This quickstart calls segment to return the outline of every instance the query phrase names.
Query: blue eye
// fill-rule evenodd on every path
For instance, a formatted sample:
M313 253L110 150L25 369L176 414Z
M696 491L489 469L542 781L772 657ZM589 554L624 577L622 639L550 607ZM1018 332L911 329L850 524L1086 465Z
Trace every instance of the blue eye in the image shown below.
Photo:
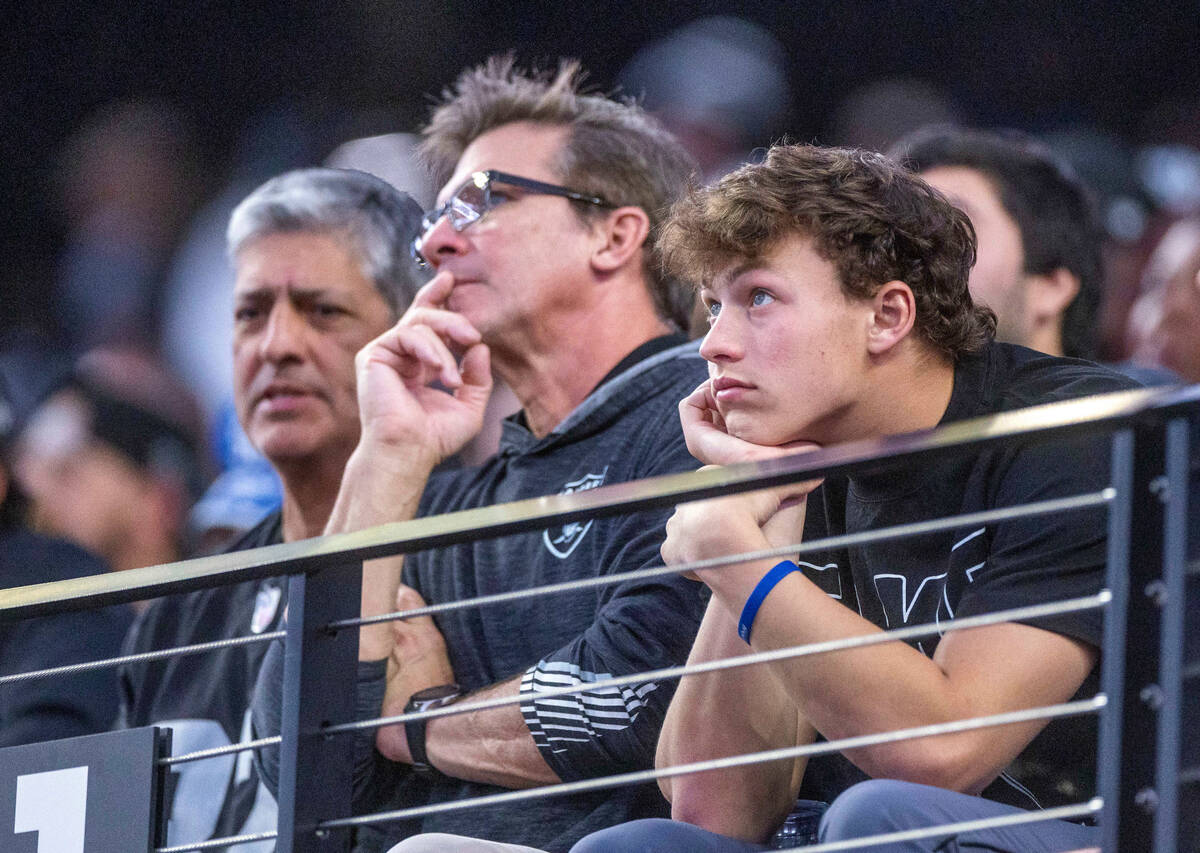
M771 294L763 290L755 290L751 298L751 305L755 307L760 307L766 305L776 300Z
M715 300L707 303L706 306L706 315L710 321L716 318L716 316L720 313L721 307L721 303Z

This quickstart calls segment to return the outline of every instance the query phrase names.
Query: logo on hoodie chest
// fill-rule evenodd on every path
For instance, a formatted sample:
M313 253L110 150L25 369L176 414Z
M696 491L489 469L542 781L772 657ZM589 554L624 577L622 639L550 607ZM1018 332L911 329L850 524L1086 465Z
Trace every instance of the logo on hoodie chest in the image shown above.
M543 532L543 541L549 551L558 559L566 559L578 546L592 526L593 520L569 522L561 527L549 529ZM559 493L565 495L597 488L603 485L607 472L607 465L599 474L587 474L581 478L567 483Z

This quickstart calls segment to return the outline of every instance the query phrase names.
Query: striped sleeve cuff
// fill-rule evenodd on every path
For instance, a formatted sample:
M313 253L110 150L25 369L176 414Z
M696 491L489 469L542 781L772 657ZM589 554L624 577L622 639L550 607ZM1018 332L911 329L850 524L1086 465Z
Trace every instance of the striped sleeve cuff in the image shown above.
M520 691L522 695L521 710L526 724L540 750L545 754L559 755L577 750L588 751L587 744L599 749L598 741L632 727L645 706L646 697L658 688L657 683L651 682L623 687L607 687L575 694L535 700L531 694L557 688L587 684L612 678L612 674L588 672L571 663L559 661L542 661L526 671L522 679Z

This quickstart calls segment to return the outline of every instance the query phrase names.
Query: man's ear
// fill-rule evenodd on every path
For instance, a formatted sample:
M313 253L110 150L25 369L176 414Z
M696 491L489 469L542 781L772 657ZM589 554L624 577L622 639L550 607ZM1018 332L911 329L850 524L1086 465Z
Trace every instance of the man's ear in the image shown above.
M1059 267L1049 273L1026 276L1026 303L1029 322L1033 325L1059 319L1078 294L1081 286L1078 276L1063 267Z
M648 236L650 225L648 215L640 207L624 206L616 209L594 226L601 239L593 252L591 259L592 266L597 272L610 273L619 269L629 262L643 246Z
M897 279L886 283L879 288L872 300L867 339L868 352L873 356L885 355L911 332L915 324L916 314L915 297L907 284Z

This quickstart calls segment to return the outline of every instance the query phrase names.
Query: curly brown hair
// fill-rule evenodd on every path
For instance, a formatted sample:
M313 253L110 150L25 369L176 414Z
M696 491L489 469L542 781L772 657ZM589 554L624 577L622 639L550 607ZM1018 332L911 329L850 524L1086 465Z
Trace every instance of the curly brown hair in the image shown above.
M577 60L562 60L556 72L518 68L512 55L503 55L462 72L453 85L445 90L424 131L421 152L439 187L448 180L467 146L476 138L496 128L516 122L528 122L569 129L557 168L560 180L573 189L602 197L613 204L639 206L651 219L644 255L644 274L660 317L686 329L694 297L691 289L665 272L656 248L657 237L671 203L685 190L696 165L676 138L631 99L616 99L584 91L584 75ZM605 214L592 205L576 205L577 214L585 220Z
M850 298L870 298L886 281L903 280L913 291L916 303L916 330L930 345L951 358L980 349L995 335L995 317L989 308L974 304L968 290L968 274L975 260L975 234L968 218L926 183L883 155L865 151L800 145L772 146L763 162L742 166L710 187L694 188L673 207L658 246L668 272L682 279L703 283L734 261L759 261L787 237L799 234L812 240L816 252L836 268L843 292Z

